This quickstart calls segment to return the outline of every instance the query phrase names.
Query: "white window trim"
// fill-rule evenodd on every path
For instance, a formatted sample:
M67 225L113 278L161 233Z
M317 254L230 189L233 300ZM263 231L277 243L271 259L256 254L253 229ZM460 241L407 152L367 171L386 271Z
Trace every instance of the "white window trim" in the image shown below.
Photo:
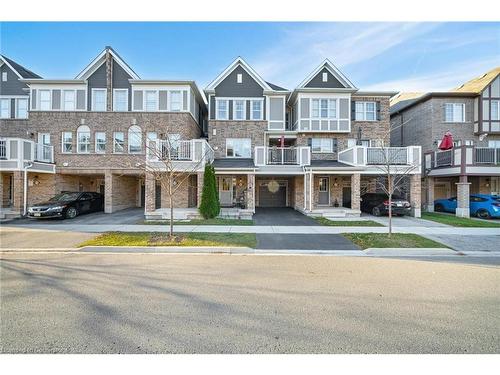
M64 111L69 111L73 112L76 111L77 103L77 94L76 90L72 89L62 89L61 92L61 110ZM73 94L73 99L74 106L72 110L66 109L66 107L65 94L68 92L72 92Z
M159 110L159 90L143 90L143 111L146 112L158 112ZM147 109L147 95L148 91L150 94L151 92L155 94L155 96L156 104L155 109L151 110Z
M250 148L249 146L250 151L250 155L247 157L250 158L251 158L251 147L252 141L251 143L251 138L226 138L226 145L225 143L226 153L225 151L226 158L237 158L235 159L247 158L246 156L234 156L234 143L233 146L233 156L228 156L228 141L248 141L250 144Z
M131 125L127 131L127 149L129 154L142 154L144 151L143 138L143 134L142 129L140 126L136 125ZM131 147L130 139L131 141L130 133L131 135L130 128L135 127L140 131L131 133L138 133L140 136L140 140L139 144L140 150L138 151L131 151L130 147Z
M183 110L183 90L169 90L167 94L167 111L176 112L182 112ZM178 93L179 95L179 109L177 110L172 109L172 94L174 93Z
M500 119L500 100L491 100L490 105L490 121L499 121ZM497 113L497 118L493 118L492 116L493 112L492 107L493 109L493 105L496 101Z
M2 72L2 78L1 76L2 82L7 82L8 80L8 75L6 71L4 72ZM4 78L5 76L5 80Z
M112 143L113 141L113 153L116 154L124 154L125 152L125 132L121 131L115 131L117 132L113 132ZM121 133L123 137L122 151L116 151L116 145L115 141L116 137L115 136L117 133Z
M94 150L96 154L105 154L106 152L107 139L106 138L106 132L102 131L98 131L94 133L95 142L94 146L95 146ZM104 151L98 151L98 146L97 148L98 142L98 134L104 134Z
M91 132L90 128L89 131L82 132L77 130L77 139L76 137L77 144L76 142L77 148L77 154L90 154L90 146L92 142L91 141ZM89 134L88 151L84 152L80 151L80 139L79 135L83 133L87 133Z
M0 104L3 101L7 101L8 105L8 117L5 117L1 116L1 106L0 109L0 118L3 119L10 119L11 117L11 98L1 98Z
M50 89L40 89L38 90L37 91L37 102L38 100L37 110L42 111L52 111L52 90ZM43 109L41 108L42 100L42 92L48 92L49 98L48 102L49 106L49 108L47 109Z
M130 90L121 88L119 89L113 89L113 111L116 112L128 112L129 110L129 91ZM116 107L116 92L125 92L126 94L126 99L125 110L117 110Z
M354 102L355 108L354 107L355 115L355 121L372 122L376 122L377 120L377 102L375 101L356 101ZM367 113L368 113L373 111L367 111L367 104L369 103L373 103L374 107L374 112L373 110L374 118L375 119L367 119ZM358 112L356 107L358 104L362 105L363 109L362 108L362 112ZM358 113L362 113L362 119L358 119Z
M323 72L322 75L322 82L328 82L328 74L327 72Z
M237 73L237 82L238 84L242 84L243 82L242 77L243 79L242 74L243 73Z
M233 111L232 115L233 121L242 121L246 120L246 113L247 101L244 99L237 99L233 100ZM236 101L244 102L243 103L243 118L241 119L236 119Z
M321 138L315 137L317 138L312 137L314 138L311 138L311 153L318 154L329 154L333 153L333 139L331 138ZM320 151L314 151L313 152L314 148L313 144L314 140L320 140ZM323 150L323 146L322 144L324 140L328 140L329 142L329 150L325 151Z
M216 120L225 121L229 120L229 100L227 99L217 99L216 97L216 111L215 118ZM219 107L221 102L225 102L226 104L226 118L220 118L219 115Z
M69 131L63 131L61 134L61 153L64 154L72 154L73 152L73 132ZM65 151L65 147L64 146L66 142L65 141L65 136L64 138L65 133L70 133L71 135L71 147L72 151L70 152Z
M100 110L99 112L103 112L107 111L107 90L104 88L92 88L91 93L92 94L91 101L91 111L96 111L96 109L94 107L94 92L99 91L99 92L103 91L104 93L104 110ZM75 108L76 106L76 97L75 99Z
M462 123L466 122L465 119L465 103L445 103L445 121L443 122L450 123ZM459 121L455 121L455 108L460 106L462 109L462 119ZM451 105L453 109L452 112L452 117L451 121L446 119L446 107L449 105Z
M15 118L18 119L26 119L28 118L29 108L29 102L28 98L18 98L16 99L15 100ZM26 101L26 116L24 117L20 117L19 114L19 101L20 101L22 100Z
M250 100L250 119L253 121L262 121L263 119L264 110L263 108L264 98L260 98L262 99L254 99ZM260 117L258 118L254 118L254 113L253 106L254 102L260 102Z

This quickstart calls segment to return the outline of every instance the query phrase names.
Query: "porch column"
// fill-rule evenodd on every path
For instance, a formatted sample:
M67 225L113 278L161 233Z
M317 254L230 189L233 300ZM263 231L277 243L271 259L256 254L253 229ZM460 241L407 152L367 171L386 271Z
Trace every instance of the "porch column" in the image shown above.
M147 213L156 211L155 210L156 190L155 192L156 184L155 179L151 173L146 172L145 177L145 212ZM198 194L200 196L201 196L199 192Z
M204 172L198 172L197 175L197 207L199 208L201 203L201 199L203 190L204 180Z
M467 176L460 176L460 182L456 183L457 187L457 203L456 216L459 217L470 218L470 204L469 200L470 188L470 184L467 180Z
M435 178L433 177L426 177L427 186L426 187L426 208L427 212L434 212L434 200L435 200L434 196L435 182Z
M12 193L11 191L13 202L12 207L13 211L23 214L24 202L24 171L13 171L13 180Z
M248 174L247 177L247 209L248 209L252 210L255 214L255 175L253 174Z
M361 177L360 173L356 173L351 176L351 209L354 210L360 211L360 193Z
M113 194L113 175L111 170L106 170L105 173L105 195L104 197L105 205L104 209L105 213L112 213L113 211L113 204L112 200Z
M1 209L4 205L4 177L3 173L0 172L0 207Z
M310 175L309 186L309 211L313 212L312 211L314 206L314 175L311 171Z
M412 216L417 218L421 217L421 193L422 195L421 188L421 174L412 174L410 177L410 201L412 209Z

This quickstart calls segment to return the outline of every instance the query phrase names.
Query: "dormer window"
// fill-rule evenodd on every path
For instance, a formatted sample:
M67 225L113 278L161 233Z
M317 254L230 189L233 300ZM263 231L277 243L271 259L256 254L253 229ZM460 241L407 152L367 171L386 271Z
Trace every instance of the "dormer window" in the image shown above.
M327 72L323 72L322 75L322 80L323 82L327 82L328 80L328 74Z
M2 81L5 82L7 81L7 72L2 72Z
M237 75L237 83L242 83L242 75L243 74L239 73Z

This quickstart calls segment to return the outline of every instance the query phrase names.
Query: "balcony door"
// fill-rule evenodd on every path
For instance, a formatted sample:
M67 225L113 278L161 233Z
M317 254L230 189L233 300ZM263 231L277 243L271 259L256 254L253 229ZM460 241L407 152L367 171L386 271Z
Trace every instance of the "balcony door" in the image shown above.
M330 204L329 177L320 177L319 180L319 192L318 205L326 206Z
M233 202L233 178L230 176L226 177L220 177L219 184L219 195L220 205L228 207L228 206L232 206Z

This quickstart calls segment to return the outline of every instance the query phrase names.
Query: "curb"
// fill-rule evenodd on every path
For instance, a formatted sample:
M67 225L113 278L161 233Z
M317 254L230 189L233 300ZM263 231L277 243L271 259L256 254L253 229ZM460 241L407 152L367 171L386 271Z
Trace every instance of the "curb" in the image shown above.
M447 248L369 248L364 250L367 255L374 256L454 256L461 255L460 253L454 250Z

